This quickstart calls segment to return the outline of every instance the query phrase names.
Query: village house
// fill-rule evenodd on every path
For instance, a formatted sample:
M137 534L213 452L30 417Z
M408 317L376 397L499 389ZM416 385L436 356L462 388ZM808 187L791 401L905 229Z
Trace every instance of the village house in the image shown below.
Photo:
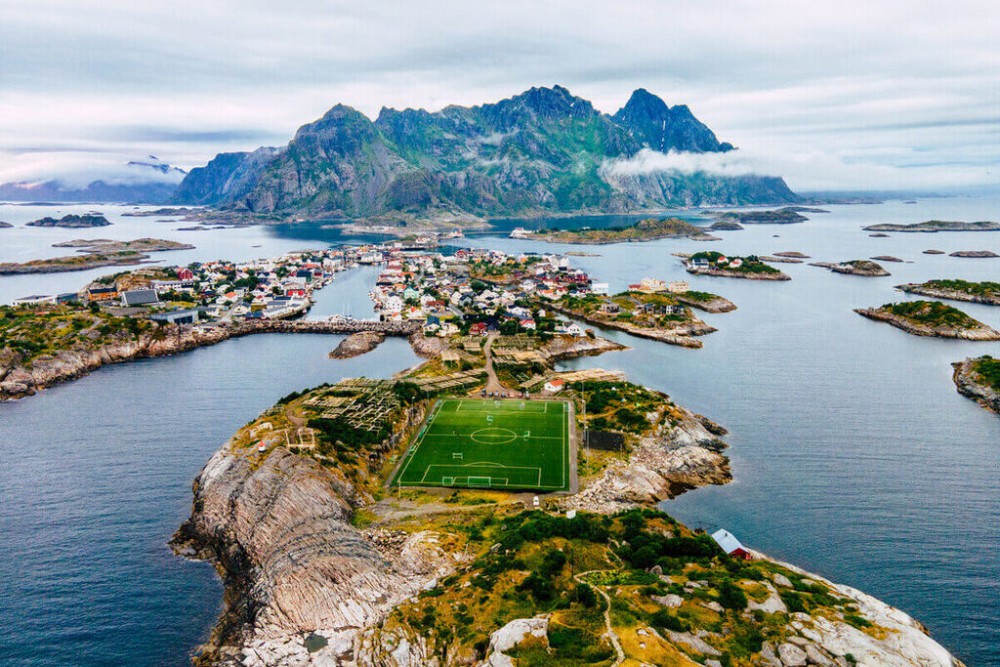
M547 381L543 388L545 392L551 393L553 394L558 393L564 388L565 384L564 380L557 378Z
M726 554L732 557L747 560L751 560L752 556L751 552L743 546L737 538L729 532L724 529L720 529L711 535L713 539Z

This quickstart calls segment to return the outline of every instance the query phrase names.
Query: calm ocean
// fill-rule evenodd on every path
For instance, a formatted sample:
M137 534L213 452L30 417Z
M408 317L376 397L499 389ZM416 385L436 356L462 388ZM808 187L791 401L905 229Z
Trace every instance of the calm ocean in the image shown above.
M893 254L907 263L883 263L894 276L877 280L838 275L807 265L780 265L794 279L786 283L762 283L698 277L691 285L729 297L740 309L703 318L720 329L694 351L609 333L633 350L570 362L565 366L621 368L635 381L666 391L679 403L728 426L735 483L697 490L663 506L691 526L725 527L754 548L868 592L914 615L946 646L971 666L1000 665L1000 419L954 392L949 362L986 352L1000 357L1000 344L921 339L855 315L851 309L905 298L892 285L941 277L1000 280L1000 261L923 255L923 249L1000 251L1000 234L892 234L890 238L871 238L859 227L878 222L998 219L998 199L958 198L835 207L801 225L753 227L721 234L723 242L666 241L581 248L601 256L572 258L615 291L645 276L688 279L674 253L710 248L734 254L800 251L826 262ZM0 405L0 655L6 665L184 665L192 648L207 635L221 604L221 587L211 567L172 557L165 543L190 510L192 480L206 460L233 431L290 391L355 375L386 376L417 362L405 341L389 340L373 353L347 361L327 360L337 336L263 336L238 339L183 355L111 367L20 402ZM120 218L121 208L100 207L117 225L96 230L0 229L0 262L54 254L48 244L70 238L158 236L195 243L199 249L159 255L168 264L220 257L253 258L342 240L336 232L313 227L186 232L148 218ZM366 295L376 271L365 269L342 275L321 294L313 317L344 311L361 317L371 312ZM0 278L0 303L34 292L67 291L108 270L34 278ZM476 236L461 243L510 250L562 251L582 249ZM0 218L17 224L40 216L30 207L0 206ZM964 311L1000 328L1000 308L960 304Z

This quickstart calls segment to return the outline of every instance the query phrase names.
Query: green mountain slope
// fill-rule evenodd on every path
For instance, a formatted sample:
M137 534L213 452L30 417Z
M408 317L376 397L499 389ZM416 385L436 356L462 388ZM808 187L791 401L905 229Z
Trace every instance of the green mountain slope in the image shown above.
M656 172L620 174L606 168L609 161L630 159L642 150L708 152L733 150L682 106L668 107L662 100L640 88L614 117L598 112L591 104L557 85L552 88L535 88L496 103L473 107L451 106L439 111L383 109L374 122L350 107L337 105L318 120L302 127L284 150L221 155L203 168L192 170L177 192L176 203L204 204L259 213L360 218L376 218L401 214L424 218L493 217L572 212L627 212L687 205L785 203L797 199L781 178L758 176L722 177L707 173Z

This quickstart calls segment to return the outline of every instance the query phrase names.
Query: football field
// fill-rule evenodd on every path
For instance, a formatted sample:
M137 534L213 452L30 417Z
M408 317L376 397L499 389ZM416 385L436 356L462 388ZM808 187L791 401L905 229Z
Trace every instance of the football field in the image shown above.
M438 402L404 455L404 459L392 484L402 486L433 486L552 491L567 490L569 486L569 407L564 401L541 401L458 399L446 399Z

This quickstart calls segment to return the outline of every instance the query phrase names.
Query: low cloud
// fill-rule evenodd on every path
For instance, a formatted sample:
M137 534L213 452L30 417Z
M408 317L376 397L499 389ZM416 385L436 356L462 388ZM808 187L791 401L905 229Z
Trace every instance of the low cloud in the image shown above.
M112 185L130 185L148 183L179 183L184 175L175 171L163 172L154 168L128 162L156 164L156 160L147 155L134 155L52 150L22 155L20 160L3 163L0 167L0 183L18 183L35 184L50 181L58 181L64 189L76 189L83 188L93 181L100 180Z
M891 157L903 166L868 161L848 151L841 155L818 150L806 150L795 153L785 153L773 150L761 152L745 149L722 153L659 152L645 148L633 157L608 160L601 165L601 173L613 178L631 177L671 171L686 174L702 173L732 177L752 174L783 177L793 190L802 191L827 190L932 190L944 191L965 186L989 186L997 183L989 164L963 163L950 165L944 170L940 164L906 163L915 159L910 151L895 153ZM885 159L887 155L878 155L875 159Z
M601 167L601 173L611 177L624 177L644 175L660 172L678 172L686 174L699 173L708 173L725 176L738 176L756 173L763 175L781 175L777 173L766 174L760 170L762 166L738 151L723 153L696 153L672 151L665 153L643 148L637 155L630 158L618 158L605 161Z

